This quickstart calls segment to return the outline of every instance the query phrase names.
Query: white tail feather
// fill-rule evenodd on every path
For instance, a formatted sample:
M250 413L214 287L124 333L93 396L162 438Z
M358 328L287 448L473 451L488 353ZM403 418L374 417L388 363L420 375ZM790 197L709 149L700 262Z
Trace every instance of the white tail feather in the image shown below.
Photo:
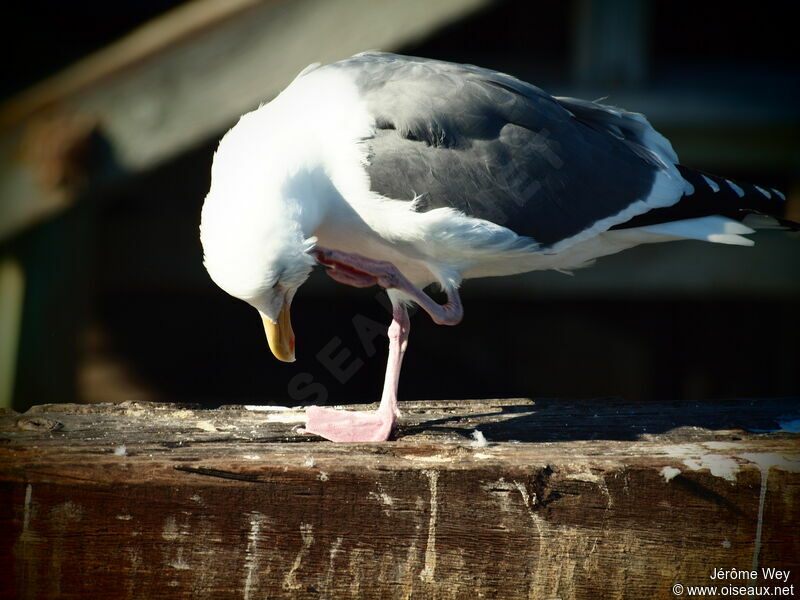
M686 239L694 239L718 243L750 246L754 245L754 241L741 236L754 233L753 229L739 222L720 216L709 216L669 222L638 228L642 231Z

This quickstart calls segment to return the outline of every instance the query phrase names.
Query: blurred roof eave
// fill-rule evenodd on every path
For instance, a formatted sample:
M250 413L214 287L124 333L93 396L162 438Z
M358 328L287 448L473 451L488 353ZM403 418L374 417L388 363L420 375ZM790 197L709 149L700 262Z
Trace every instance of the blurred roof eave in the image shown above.
M410 0L364 4L357 0L196 0L167 13L0 105L0 243L63 211L91 187L141 172L194 148L231 126L239 116L275 96L303 68L313 62L329 62L369 49L396 50L424 39L445 25L488 6L494 0ZM114 164L87 164L86 146L99 135Z

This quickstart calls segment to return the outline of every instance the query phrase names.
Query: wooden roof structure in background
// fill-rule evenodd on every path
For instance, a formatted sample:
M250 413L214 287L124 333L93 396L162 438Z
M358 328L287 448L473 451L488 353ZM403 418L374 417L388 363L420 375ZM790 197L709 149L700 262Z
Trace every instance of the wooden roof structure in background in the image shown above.
M113 158L113 163L91 177L104 180L121 173L138 173L190 149L230 126L238 116L277 95L308 63L333 61L366 49L396 49L424 38L444 25L488 5L493 0L405 0L401 2L366 2L362 0L197 0L169 12L0 106L0 241L5 240L69 206L87 177L95 138L99 132Z

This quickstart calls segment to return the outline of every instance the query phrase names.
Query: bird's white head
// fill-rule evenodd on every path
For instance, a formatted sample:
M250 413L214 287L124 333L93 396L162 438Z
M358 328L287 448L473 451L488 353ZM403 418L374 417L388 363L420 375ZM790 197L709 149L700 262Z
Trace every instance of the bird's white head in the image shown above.
M290 305L297 289L308 277L315 263L311 253L316 240L304 234L301 203L291 195L291 190L270 165L269 155L248 118L243 118L221 141L212 166L211 187L202 209L200 235L204 253L204 264L213 281L227 293L250 304L259 311L271 350L278 359L287 362L294 361L295 342L290 320Z

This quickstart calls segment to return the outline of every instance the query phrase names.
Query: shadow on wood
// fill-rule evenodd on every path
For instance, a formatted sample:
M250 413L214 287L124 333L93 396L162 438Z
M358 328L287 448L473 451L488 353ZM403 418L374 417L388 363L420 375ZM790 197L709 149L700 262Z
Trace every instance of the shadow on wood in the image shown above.
M190 406L148 404L39 406L22 415L7 411L0 422L0 562L8 576L2 579L0 595L45 598L95 597L110 598L446 598L475 597L530 598L672 598L673 584L795 585L800 571L800 450L796 435L780 430L800 409L799 401L743 401L699 405L635 405L617 400L573 401L517 400L404 403L405 418L394 442L378 444L330 444L292 433L304 417L299 410L255 410L239 406L204 411ZM714 569L757 570L759 579L717 583L709 578ZM785 583L761 568L791 571ZM488 437L487 443L471 438L476 427Z

